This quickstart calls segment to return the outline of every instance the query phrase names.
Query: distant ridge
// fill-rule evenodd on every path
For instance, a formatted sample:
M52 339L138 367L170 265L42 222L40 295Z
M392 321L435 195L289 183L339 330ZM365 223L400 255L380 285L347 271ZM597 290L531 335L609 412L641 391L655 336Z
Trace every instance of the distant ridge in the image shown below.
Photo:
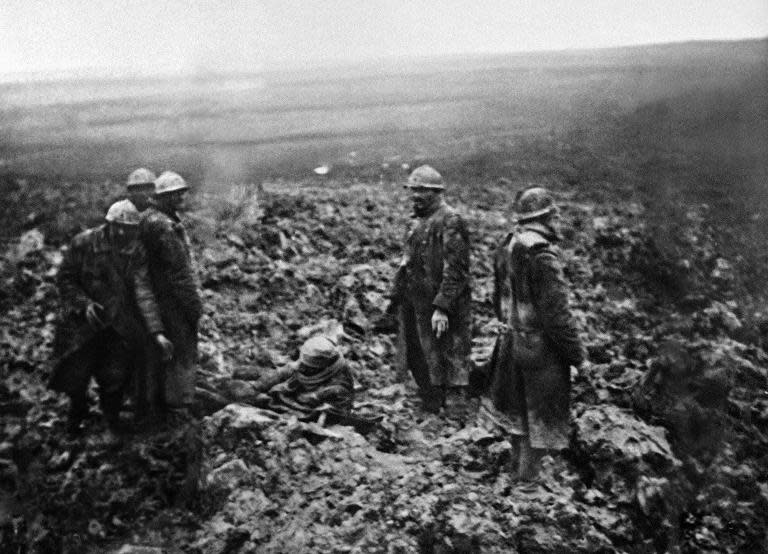
M306 74L329 72L351 76L397 72L402 73L418 73L430 68L435 70L476 68L481 69L519 67L531 68L551 65L599 65L645 63L668 65L683 62L687 63L706 60L738 58L741 63L768 63L768 37L727 40L702 40L593 48L487 53L460 53L437 56L373 58L359 61L337 60L269 65L249 71L184 70L176 68L155 68L150 70L130 68L85 68L55 71L0 73L0 84L63 82L70 81L117 82L149 79L161 81L175 79L194 80L251 78L255 75Z

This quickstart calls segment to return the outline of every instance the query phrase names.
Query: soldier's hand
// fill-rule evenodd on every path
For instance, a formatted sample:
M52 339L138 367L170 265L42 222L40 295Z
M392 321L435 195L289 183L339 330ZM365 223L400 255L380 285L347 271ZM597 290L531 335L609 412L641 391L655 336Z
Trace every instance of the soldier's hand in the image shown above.
M96 302L90 302L86 308L85 313L87 322L95 329L100 329L105 327L107 323L103 320L104 314L104 309L102 305Z
M431 319L432 329L438 339L447 331L448 327L448 317L446 313L442 310L440 308L436 308Z
M173 344L163 333L159 333L155 335L155 341L161 350L162 356L162 360L167 362L171 360L173 356L174 348Z

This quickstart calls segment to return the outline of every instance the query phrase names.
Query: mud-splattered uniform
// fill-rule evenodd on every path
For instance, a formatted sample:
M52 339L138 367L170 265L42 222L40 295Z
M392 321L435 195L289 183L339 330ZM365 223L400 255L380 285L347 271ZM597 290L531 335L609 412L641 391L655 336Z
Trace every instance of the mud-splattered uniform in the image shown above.
M570 365L580 365L583 354L576 327L570 312L567 287L559 260L559 252L553 244L557 237L548 227L540 223L524 223L505 243L506 265L497 269L497 297L503 298L502 290L509 290L508 333L500 337L491 365L488 396L492 409L502 412L512 434L528 436L532 448L556 450L568 447L569 424Z
M405 242L405 253L395 278L391 298L399 307L398 364L403 372L410 370L421 391L427 391L434 387L467 385L471 344L471 298L469 264L470 256L469 233L460 214L441 200L431 213L417 219ZM430 322L436 307L448 314L448 329L438 340Z
M137 240L121 250L109 240L106 224L80 233L74 239L65 255L57 277L61 300L61 312L54 340L54 366L49 385L55 390L67 393L72 401L72 415L82 418L87 410L86 393L90 377L95 377L100 387L102 407L108 418L116 418L120 405L124 388L132 372L145 363L145 356L151 346L150 335L163 332L163 326L150 283L144 246ZM105 322L104 328L95 328L87 322L85 311L92 301L102 305L101 319Z
M147 252L150 279L156 296L166 334L174 347L173 360L163 365L165 370L153 373L162 377L159 388L162 392L165 404L172 408L179 408L193 404L195 388L195 377L197 358L197 330L202 311L202 303L194 271L189 238L177 215L169 215L151 207L143 212L140 226L141 238Z
M292 403L304 404L305 395L312 395L311 401L305 405L308 409L320 404L328 404L340 412L348 412L353 408L354 392L354 382L352 373L344 357L340 355L337 360L323 370L312 373L308 373L306 369L301 367L287 375L285 381L272 387L270 392L278 401L284 394Z

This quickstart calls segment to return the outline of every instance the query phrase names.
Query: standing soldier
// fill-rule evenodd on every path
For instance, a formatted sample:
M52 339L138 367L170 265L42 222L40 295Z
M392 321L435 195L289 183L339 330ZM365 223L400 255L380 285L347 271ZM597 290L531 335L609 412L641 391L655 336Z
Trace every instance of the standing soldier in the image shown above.
M141 214L150 206L150 199L154 192L154 182L156 178L155 174L151 171L145 168L140 168L133 171L128 177L126 184L126 189L127 197L134 205Z
M130 201L122 200L112 205L106 215L106 224L80 233L74 239L65 255L58 276L62 305L62 316L57 327L54 345L55 365L50 381L51 388L70 396L69 430L77 431L88 412L86 393L92 375L98 382L101 408L111 428L117 430L123 393L131 373L144 364L148 344L147 335L152 336L165 357L170 358L172 344L166 339L149 279L144 248L138 239L139 213Z
M521 477L528 479L536 474L541 457L548 452L555 452L568 447L570 404L570 366L580 366L583 354L575 323L570 312L567 287L559 259L559 252L554 244L559 238L557 223L559 216L554 200L546 189L536 186L520 191L515 200L517 229L501 246L503 264L496 264L497 313L506 315L507 331L500 337L491 362L487 395L481 405L481 412L492 414L494 420L502 423L519 443L519 456L516 469Z
M186 419L194 399L197 355L197 338L198 322L202 313L202 304L193 268L189 239L176 211L182 207L188 187L183 178L174 172L166 171L156 179L153 205L143 213L141 223L141 237L147 251L149 270L152 286L157 298L163 324L174 346L173 359L162 368L156 368L149 373L159 378L159 387L164 405L176 419Z
M442 196L445 186L441 175L429 165L422 165L412 172L405 186L411 191L415 222L406 239L403 258L394 279L390 305L386 312L390 314L397 313L399 318L398 363L403 370L410 370L420 390L425 409L436 413L445 405L447 393L452 391L461 396L467 384L471 343L470 283L469 266L469 236L465 223L457 211L446 204Z
M158 357L150 344L146 363L133 374L133 398L134 410L138 420L144 424L153 421L157 418L157 402L151 401L158 396L158 381L155 374L157 371ZM141 214L151 205L151 199L154 194L154 183L156 176L151 170L141 167L130 173L126 181L126 196L134 205Z

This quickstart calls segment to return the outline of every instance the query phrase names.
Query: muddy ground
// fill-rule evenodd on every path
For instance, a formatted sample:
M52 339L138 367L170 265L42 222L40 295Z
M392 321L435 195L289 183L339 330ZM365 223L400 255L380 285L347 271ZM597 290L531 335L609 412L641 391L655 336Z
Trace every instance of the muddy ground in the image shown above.
M85 436L73 439L65 433L66 401L45 388L56 304L55 273L61 258L58 239L34 230L8 244L0 266L0 410L3 416L0 466L3 552L371 552L763 552L768 550L768 414L766 326L739 292L734 260L723 256L706 224L706 205L688 205L674 258L647 225L643 206L629 202L604 202L566 190L558 191L568 229L563 248L567 277L573 285L572 303L590 359L574 377L572 446L563 456L545 459L541 476L530 483L516 482L506 469L512 447L504 437L475 424L473 405L436 416L421 411L411 382L393 367L393 336L373 333L372 322L381 312L409 216L408 198L396 182L329 181L275 182L200 199L188 216L205 303L201 329L200 382L236 389L232 376L267 374L295 357L302 340L321 328L337 334L355 373L358 411L384 416L379 429L364 435L342 426L325 427L244 405L232 404L188 428L149 430L113 442L95 412ZM510 227L509 207L518 183L503 182L469 187L453 184L448 199L465 214L472 234L474 360L486 360L495 337L491 306L491 251ZM32 217L27 228L41 228Z

